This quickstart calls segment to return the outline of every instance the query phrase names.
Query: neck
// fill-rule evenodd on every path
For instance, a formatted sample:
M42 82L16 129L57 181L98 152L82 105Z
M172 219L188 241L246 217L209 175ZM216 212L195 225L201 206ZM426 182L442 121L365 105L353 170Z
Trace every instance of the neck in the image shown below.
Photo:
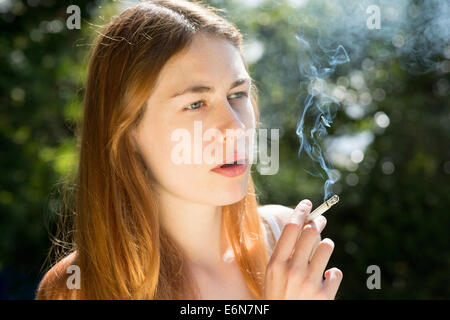
M225 255L228 248L226 236L222 232L222 208L219 206L213 206L205 204L192 202L178 197L168 192L160 192L158 196L160 221L163 227L182 249L187 258L190 265L199 268L207 268L215 269L224 262Z

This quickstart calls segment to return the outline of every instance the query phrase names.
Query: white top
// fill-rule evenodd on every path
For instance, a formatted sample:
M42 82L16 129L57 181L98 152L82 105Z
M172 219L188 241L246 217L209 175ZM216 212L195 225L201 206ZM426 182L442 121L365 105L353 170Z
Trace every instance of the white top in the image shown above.
M259 213L262 219L266 221L268 223L275 238L275 243L276 243L281 235L281 231L278 222L277 224L277 219L271 214L267 211L264 210L260 210ZM270 256L272 251L270 248L269 244L270 230L267 230L266 234L267 244L269 256ZM264 231L268 228L264 227Z
M279 226L274 216L269 214L262 213L262 214L264 218L269 224L274 235L276 239L277 242L278 240L281 235L281 231Z

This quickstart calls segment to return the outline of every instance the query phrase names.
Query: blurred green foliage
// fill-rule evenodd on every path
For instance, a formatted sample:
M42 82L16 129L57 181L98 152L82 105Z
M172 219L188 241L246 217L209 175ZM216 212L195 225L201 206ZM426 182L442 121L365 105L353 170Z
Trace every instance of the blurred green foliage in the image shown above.
M401 68L392 48L380 42L373 42L364 48L364 55L347 65L340 66L328 81L331 88L344 87L347 97L361 97L365 90L373 97L359 115L343 102L329 131L330 138L355 135L362 132L370 133L373 138L356 161L333 161L340 179L332 188L341 198L341 202L327 213L328 224L321 237L330 237L337 244L328 267L336 266L343 271L344 277L337 299L422 299L450 297L450 262L448 228L449 224L450 116L448 93L449 67L430 73L415 76ZM0 12L0 57L2 62L0 82L0 136L2 173L0 180L0 298L32 298L41 274L40 270L50 245L48 233L53 231L54 217L51 212L56 203L60 183L69 177L76 164L75 124L81 119L81 103L87 63L87 54L98 24L105 23L114 11L115 2L32 0L26 1L12 0L1 3ZM295 131L304 103L306 88L299 72L295 32L307 26L319 26L328 9L308 11L306 7L294 8L289 1L250 1L245 5L238 1L210 0L211 5L225 9L225 16L242 30L251 73L260 91L260 108L263 127L280 129L280 168L276 175L253 174L261 204L275 203L293 207L303 198L311 199L316 207L323 201L323 180L304 171L312 165L304 153L298 156L299 141ZM82 13L81 30L68 30L65 25L66 9L71 4L78 4ZM381 270L381 290L368 290L366 268L377 264ZM357 82L362 77L365 81L365 88L358 87Z

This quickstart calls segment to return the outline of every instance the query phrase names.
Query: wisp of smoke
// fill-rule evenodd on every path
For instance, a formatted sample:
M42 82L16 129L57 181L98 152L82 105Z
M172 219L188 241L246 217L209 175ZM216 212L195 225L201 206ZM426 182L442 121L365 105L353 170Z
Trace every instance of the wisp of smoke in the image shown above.
M321 147L321 143L333 121L340 104L338 100L326 93L326 79L332 76L337 66L350 62L349 55L357 69L363 59L369 57L381 66L388 61L397 61L400 67L411 74L418 75L438 70L443 59L450 59L450 2L435 0L400 0L396 1L384 0L364 0L360 1L344 0L330 2L324 0L304 1L299 13L299 19L309 16L320 18L318 23L305 27L302 33L296 33L299 56L298 66L301 75L305 80L308 90L296 130L300 143L298 155L305 151L315 164L321 165L314 173L306 171L315 176L320 176L325 180L324 189L324 201L331 196L331 186L337 181L333 174L332 165L325 157ZM369 16L366 9L373 4L380 9L381 28L377 29L370 29L366 23ZM308 28L317 28L312 31ZM351 64L350 69L355 67Z
M320 144L322 140L327 134L326 128L330 127L335 117L339 102L334 98L324 92L322 85L323 81L332 74L337 66L350 61L349 57L344 47L340 45L333 49L329 49L322 46L319 41L310 40L306 40L305 35L299 33L295 36L299 43L300 51L299 66L301 74L306 77L309 88L301 118L297 126L296 131L300 141L300 145L298 157L304 149L312 160L320 165L327 177L324 177L321 173L317 174L326 180L324 186L324 200L327 200L331 195L331 187L336 181L332 174L332 166L323 153ZM319 50L322 54L316 54ZM315 175L314 173L308 172L309 173Z

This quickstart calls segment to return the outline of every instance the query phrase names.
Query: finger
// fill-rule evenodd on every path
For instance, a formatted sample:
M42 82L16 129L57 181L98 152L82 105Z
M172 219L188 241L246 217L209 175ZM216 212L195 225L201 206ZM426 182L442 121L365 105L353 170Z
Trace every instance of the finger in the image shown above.
M322 239L321 238L320 233L319 236L317 237L310 255L308 259L308 262L310 262L318 245ZM315 219L320 219L325 221L319 221L319 231L322 232L326 224L327 219L323 216L320 216ZM308 222L311 223L312 221Z
M340 284L343 278L343 274L342 271L337 268L332 268L328 270L327 270L326 274L327 276L323 283L323 289L325 293L329 298L332 301L335 297Z
M286 264L293 249L303 226L311 210L312 204L309 200L304 200L297 205L297 206L294 210L291 221L286 224L280 237L276 244L267 267L264 293L267 293L267 297L277 299L282 299L285 288L285 278Z
M311 221L304 225L306 226L306 225L315 223L316 226L318 226L320 233L321 233L326 225L327 219L326 220L325 216L322 215L315 218L315 219Z
M321 240L321 236L320 233L316 240L313 247L312 251L308 259L308 262L312 262L311 261L316 250L318 246L322 239Z
M289 263L289 266L296 268L303 269L307 268L309 258L313 249L315 243L321 232L324 228L326 224L326 218L321 216L310 222L304 226L300 236L295 245L295 250Z
M308 201L303 200L295 209L292 215L291 221L286 224L278 241L275 246L274 250L272 254L271 259L276 259L280 261L287 262L292 252L298 237L302 230L302 228L311 209L311 206L308 206Z
M305 199L300 202L299 203L294 210L290 218L291 220L286 224L292 223L297 225L302 226L305 224L306 220L309 215L312 208L312 204L310 200L306 199Z
M320 283L323 281L323 275L332 253L334 249L334 243L330 238L326 238L320 242L313 256L309 265L309 270L312 279L317 279L317 282Z

